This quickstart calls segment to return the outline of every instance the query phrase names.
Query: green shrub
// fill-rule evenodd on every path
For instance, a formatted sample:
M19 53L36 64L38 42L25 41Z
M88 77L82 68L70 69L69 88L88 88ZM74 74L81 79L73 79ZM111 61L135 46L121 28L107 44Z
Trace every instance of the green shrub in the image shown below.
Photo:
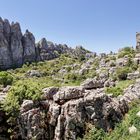
M85 60L86 59L84 55L79 56L78 58L80 62Z
M17 85L13 87L12 88L9 92L6 98L2 103L2 107L5 112L9 115L11 116L15 116L19 110L19 108L23 101L25 99L38 100L40 98L41 94L40 90L33 86L34 87L32 87L28 85L29 86L22 84L24 85Z
M122 49L118 54L118 58L121 58L127 55L128 56L132 58L132 56L133 58L135 54L135 50L131 47L126 47Z
M118 80L126 80L127 78L127 74L132 71L131 70L129 67L124 67L122 68L118 68L116 72L116 77L117 75Z
M105 134L104 130L95 128L94 126L89 132L86 136L85 134L85 138L84 136L83 140L104 140Z
M76 80L77 79L77 75L73 73L70 73L66 75L65 78L69 80Z
M97 74L95 70L94 69L92 69L90 70L89 71L86 75L85 74L86 78L94 78Z
M135 71L138 69L138 65L134 63L131 65L132 70Z
M11 85L13 81L13 77L7 72L0 72L0 84L5 85L3 86Z
M110 60L116 60L116 57L114 56L110 56Z
M110 67L115 67L116 66L115 62L111 62L110 65Z
M66 69L69 73L70 72L72 68L70 67L66 67Z

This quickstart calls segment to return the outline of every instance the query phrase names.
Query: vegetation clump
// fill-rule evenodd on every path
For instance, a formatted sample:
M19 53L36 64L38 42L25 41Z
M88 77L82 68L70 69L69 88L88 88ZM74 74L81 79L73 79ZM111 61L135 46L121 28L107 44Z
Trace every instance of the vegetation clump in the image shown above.
M7 85L11 85L13 81L13 77L11 76L12 75L7 72L2 71L1 73L0 71L0 84L4 86L5 88Z
M116 97L123 94L124 89L126 89L129 85L134 84L135 80L126 80L124 81L119 81L116 85L115 87L107 87L105 90L106 93L109 94L113 94L114 97Z
M130 47L125 47L122 49L121 50L118 54L118 58L122 58L127 55L128 56L132 58L133 56L134 58L135 52L134 48Z
M118 80L126 80L127 78L127 74L131 72L131 69L128 67L121 67L123 68L118 68L116 72L116 77L117 75Z

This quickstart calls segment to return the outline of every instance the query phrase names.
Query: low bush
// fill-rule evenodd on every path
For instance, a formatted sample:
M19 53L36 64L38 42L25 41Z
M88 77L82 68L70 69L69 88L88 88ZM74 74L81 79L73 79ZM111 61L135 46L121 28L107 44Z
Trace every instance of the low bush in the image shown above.
M95 128L94 126L84 138L83 140L103 140L105 136L106 132L105 134L104 130Z
M128 56L132 58L132 56L133 58L135 54L135 50L131 47L124 47L118 54L118 58L121 58L127 55Z
M118 80L126 80L127 78L127 74L132 71L131 70L129 67L124 67L122 68L118 68L116 72L116 77L117 75Z
M0 84L4 86L11 85L13 81L13 77L7 72L0 72Z
M5 112L10 116L16 116L19 110L19 108L25 98L26 99L37 100L39 99L41 95L41 91L38 89L36 88L38 87L32 87L28 85L29 86L22 84L24 85L17 85L13 87L12 88L9 92L6 98L2 103L2 107Z

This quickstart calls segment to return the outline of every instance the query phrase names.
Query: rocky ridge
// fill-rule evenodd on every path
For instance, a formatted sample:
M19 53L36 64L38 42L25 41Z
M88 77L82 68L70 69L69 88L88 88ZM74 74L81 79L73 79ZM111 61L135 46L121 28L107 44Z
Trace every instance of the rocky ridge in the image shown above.
M75 57L81 55L86 55L87 51L81 46L79 46L74 49L71 48L66 45L58 44L58 45L48 41L44 38L42 39L37 43L35 42L35 38L33 34L27 30L26 30L25 34L22 34L20 25L17 21L16 23L12 22L11 25L7 19L3 20L4 19L0 18L0 69L5 69L21 67L23 64L28 62L28 63L53 59L59 57L62 53L69 54Z

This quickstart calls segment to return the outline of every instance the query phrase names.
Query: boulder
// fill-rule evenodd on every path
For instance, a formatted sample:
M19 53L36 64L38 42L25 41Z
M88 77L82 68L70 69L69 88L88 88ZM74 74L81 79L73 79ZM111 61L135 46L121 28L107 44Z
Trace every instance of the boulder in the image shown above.
M33 108L34 103L33 102L32 100L24 100L21 106L21 111L22 113L28 111Z
M26 72L28 73L24 74L28 77L41 77L42 76L41 72L40 72L37 70L30 70Z
M140 99L140 85L139 87L140 83L140 79L137 79L135 84L131 85L126 89L124 90L124 94L120 99L120 100L124 100L129 103L137 99Z
M127 57L122 57L124 58L120 58L116 60L116 65L119 66L126 66L129 60L129 58Z
M134 56L136 57L133 59L135 64L140 64L140 53L138 53Z
M116 72L117 67L113 67L109 68L109 74L112 75Z
M108 55L105 53L100 53L99 56L100 59L102 59L106 57Z
M82 75L88 73L89 69L89 68L84 67L80 69L78 73L80 74L78 75Z
M68 100L75 99L79 98L84 97L85 93L86 93L83 87L78 87L74 86L76 87L64 87L60 88L56 94L54 95L53 96L53 100L56 102L62 103Z
M132 134L137 132L137 128L135 126L131 126L130 128L129 126L129 134Z
M138 112L137 112L136 116L139 117L140 117L140 111Z
M106 63L105 59L101 59L99 63L99 67L102 68L102 67L106 67Z
M106 82L105 80L104 87L114 87L116 84L114 80L110 79L109 78Z
M43 94L42 99L53 99L53 96L58 92L59 88L55 87L47 87L49 88L45 88L42 90Z
M95 78L93 79L88 79L84 81L81 85L82 87L86 89L90 89L103 88L104 86L104 80L99 80Z
M136 71L132 73L128 73L127 75L127 79L130 80L138 79L140 76L140 75L139 71Z

